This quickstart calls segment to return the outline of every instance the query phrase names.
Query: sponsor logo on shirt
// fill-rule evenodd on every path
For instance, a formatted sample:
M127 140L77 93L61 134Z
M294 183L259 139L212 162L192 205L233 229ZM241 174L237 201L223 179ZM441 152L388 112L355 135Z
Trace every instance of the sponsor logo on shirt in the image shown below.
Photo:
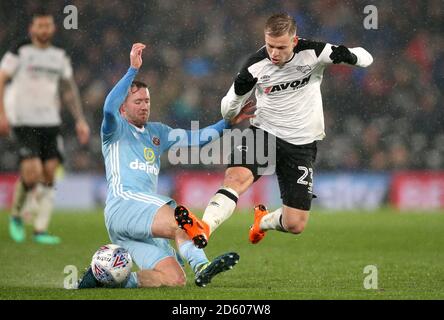
M265 94L271 94L277 92L288 90L294 90L299 89L307 85L309 82L311 75L307 76L309 77L304 78L301 80L297 80L293 81L270 86L265 88L264 91Z
M147 163L152 164L155 162L155 154L152 148L144 148L144 157L147 162Z
M144 158L147 162L140 161L136 159L130 163L130 169L134 170L138 170L146 172L148 174L152 174L157 175L159 174L159 170L154 164L156 157L153 149L145 147L144 150Z
M146 172L148 174L152 174L157 175L159 174L159 170L156 166L151 164L147 162L142 162L137 159L130 163L130 168L133 170L138 170Z
M31 65L29 66L28 67L28 71L35 74L39 74L54 75L58 75L60 74L60 70L52 68L41 66Z

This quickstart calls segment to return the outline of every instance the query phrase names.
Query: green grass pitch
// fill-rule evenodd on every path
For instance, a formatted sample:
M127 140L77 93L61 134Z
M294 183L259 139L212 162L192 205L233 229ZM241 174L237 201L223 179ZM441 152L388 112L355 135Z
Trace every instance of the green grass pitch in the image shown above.
M23 244L14 244L8 235L8 217L5 211L0 213L0 254L3 259L0 265L0 299L213 299L218 300L265 299L444 299L444 214L399 213L386 209L373 213L341 213L331 214L314 211L303 234L297 236L270 231L261 243L254 245L248 244L248 228L252 221L252 214L236 214L214 233L206 250L210 259L221 253L233 250L240 254L240 262L234 269L218 276L205 288L195 287L190 267L186 267L188 285L181 288L67 290L63 288L65 265L76 265L81 273L98 247L109 242L101 211L74 214L66 212L55 214L52 223L52 232L63 237L63 245L49 247L31 243L29 228L27 242ZM364 267L368 265L376 265L378 272L378 289L364 289L365 276Z

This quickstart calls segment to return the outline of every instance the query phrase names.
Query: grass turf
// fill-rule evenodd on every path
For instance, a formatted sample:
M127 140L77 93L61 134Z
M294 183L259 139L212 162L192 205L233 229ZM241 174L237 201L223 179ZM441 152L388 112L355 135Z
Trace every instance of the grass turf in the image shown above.
M0 213L0 253L3 258L0 268L0 299L210 299L221 300L264 299L444 299L444 214L397 213L387 209L374 213L337 213L333 214L314 212L304 233L297 236L270 231L260 244L252 245L248 244L248 228L252 220L252 215L236 214L215 232L206 251L210 259L226 251L237 251L240 255L240 262L233 270L217 276L209 286L201 288L195 286L190 268L186 267L188 285L182 288L67 290L63 289L65 265L76 265L80 274L88 264L94 251L101 245L109 242L101 211L74 214L65 212L54 215L51 230L54 234L62 236L63 242L60 246L49 247L32 243L29 228L27 242L23 244L14 244L8 235L8 218L5 212ZM364 268L368 265L376 265L378 269L378 290L364 290Z

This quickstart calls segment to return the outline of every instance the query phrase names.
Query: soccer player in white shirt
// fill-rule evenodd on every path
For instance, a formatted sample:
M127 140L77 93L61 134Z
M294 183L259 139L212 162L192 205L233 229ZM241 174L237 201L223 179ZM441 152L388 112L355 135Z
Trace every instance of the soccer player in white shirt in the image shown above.
M62 158L60 127L61 123L60 110L60 90L76 122L76 131L80 144L86 144L89 139L90 131L83 114L78 90L73 78L73 73L70 61L64 49L53 46L51 42L56 29L53 16L43 11L38 11L33 16L29 28L30 40L15 46L4 55L0 63L0 135L6 135L12 132L17 144L20 161L20 178L16 187L11 213L9 228L12 239L19 243L25 241L26 236L22 219L22 213L26 210L36 211L36 216L34 220L34 241L43 244L60 244L60 238L47 233L53 208L54 188L53 188L55 172ZM8 91L8 105L5 111L5 84L11 81Z
M257 102L256 116L250 120L254 141L233 147L231 162L226 170L222 188L212 197L201 221L190 214L192 223L187 223L190 219L187 212L175 218L199 248L207 244L210 234L233 213L239 196L261 177L264 168L253 153L259 144L265 151L275 150L275 169L279 184L283 206L270 213L263 205L256 205L254 223L250 229L249 239L252 244L258 243L264 236L267 229L298 234L303 231L308 221L313 196L313 165L317 150L316 141L325 138L322 100L320 87L325 67L331 64L343 63L363 67L369 66L374 59L363 47L348 48L343 45L337 46L328 43L312 41L300 38L296 34L296 24L293 18L286 14L275 14L268 19L264 29L265 45L249 58L236 77L235 81L221 103L222 114L225 119L229 119L238 114L241 107L254 91ZM268 139L269 135L274 138L275 143L269 146ZM254 158L253 164L247 160Z

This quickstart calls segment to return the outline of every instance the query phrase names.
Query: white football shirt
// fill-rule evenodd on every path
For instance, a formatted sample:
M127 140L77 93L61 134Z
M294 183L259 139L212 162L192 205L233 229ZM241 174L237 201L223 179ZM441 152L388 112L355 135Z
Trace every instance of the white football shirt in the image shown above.
M325 67L333 62L329 57L332 52L332 44L299 39L292 58L282 66L275 65L271 62L265 46L250 57L243 68L247 68L254 78L259 78L256 86L248 93L243 96L236 96L233 84L226 96L222 99L221 106L222 116L226 119L230 119L237 115L244 104L254 90L257 106L256 117L251 119L251 124L268 132L290 143L297 145L307 144L317 140L321 140L325 137L323 107L320 87L322 82ZM371 64L373 60L372 56L363 48L353 48L348 49L357 56L357 66L365 67Z
M60 125L61 121L60 112L60 103L59 84L61 79L68 79L72 77L73 73L70 61L64 49L52 46L42 49L35 46L28 41L17 46L5 54L0 63L0 69L11 77L11 82L7 89L5 100L5 107L10 121L13 126L53 126Z

